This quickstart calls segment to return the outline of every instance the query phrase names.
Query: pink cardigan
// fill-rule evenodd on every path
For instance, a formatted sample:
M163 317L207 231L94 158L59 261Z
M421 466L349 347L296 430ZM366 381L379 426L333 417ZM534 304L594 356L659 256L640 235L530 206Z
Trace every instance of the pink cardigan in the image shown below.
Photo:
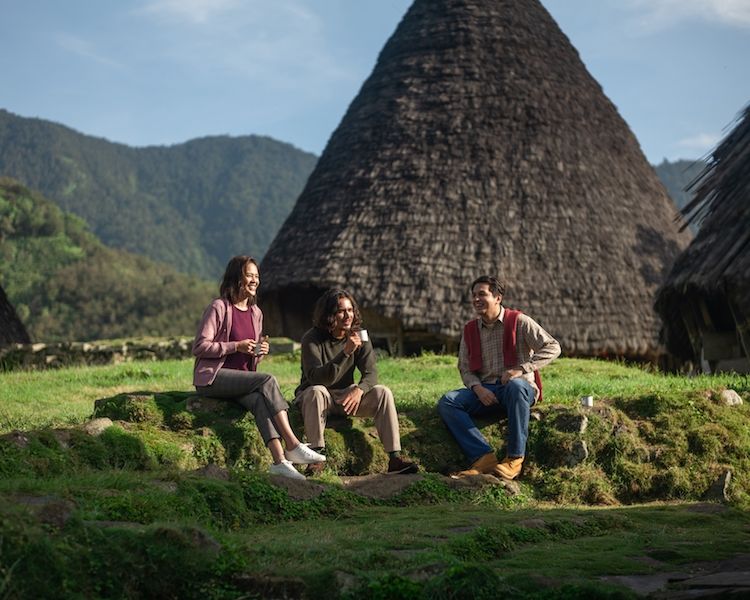
M218 371L223 365L227 355L237 352L237 342L228 340L232 325L232 313L229 302L221 298L216 298L204 311L192 348L192 352L195 357L193 385L198 386L212 385ZM257 339L261 337L263 317L262 312L257 305L251 305L249 309ZM254 357L251 363L251 370L256 371L259 360L263 357Z

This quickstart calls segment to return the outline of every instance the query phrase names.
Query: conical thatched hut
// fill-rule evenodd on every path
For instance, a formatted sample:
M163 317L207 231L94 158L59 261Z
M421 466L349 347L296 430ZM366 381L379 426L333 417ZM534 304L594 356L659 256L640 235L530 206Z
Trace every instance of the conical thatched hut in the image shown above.
M701 221L700 231L686 250L680 255L656 297L656 307L664 320L665 339L668 350L678 358L704 364L711 370L719 369L750 372L750 245L750 104L740 115L735 127L716 148L706 168L691 186L696 192L693 201L682 210L689 222Z
M262 302L272 332L297 337L309 326L312 302L322 289L335 285L350 288L365 308L365 323L377 336L402 341L399 349L457 341L464 320L471 315L467 287L477 274L501 274L508 282L506 304L529 312L559 339L566 354L650 357L657 351L659 322L651 304L657 285L691 236L674 225L674 207L625 122L582 63L576 51L538 0L416 0L382 51L375 68L330 139L293 210L270 247L262 265Z
M1 285L0 287L0 348L13 343L30 343L30 339L26 330L19 318L15 310L8 299Z

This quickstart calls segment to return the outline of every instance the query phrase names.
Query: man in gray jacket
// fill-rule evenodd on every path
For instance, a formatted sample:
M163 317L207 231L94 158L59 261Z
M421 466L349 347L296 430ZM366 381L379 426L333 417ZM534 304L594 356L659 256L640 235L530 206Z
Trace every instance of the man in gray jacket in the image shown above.
M378 434L389 457L388 473L415 473L418 469L415 464L402 459L398 419L392 392L389 388L377 383L376 358L370 340L364 341L360 338L361 317L358 305L352 295L345 290L331 289L324 293L316 303L313 316L314 327L307 331L302 338L301 382L296 391L295 402L301 406L306 436L311 448L319 452L325 449L324 431L328 414L361 417L373 417ZM324 462L308 466L310 472L321 472ZM360 372L360 380L355 385L354 376L355 368Z

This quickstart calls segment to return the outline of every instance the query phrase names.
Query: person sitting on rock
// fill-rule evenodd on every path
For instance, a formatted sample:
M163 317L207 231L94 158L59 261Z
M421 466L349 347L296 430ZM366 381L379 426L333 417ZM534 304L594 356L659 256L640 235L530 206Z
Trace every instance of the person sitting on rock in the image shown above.
M273 458L269 473L304 480L304 476L293 467L293 463L302 464L318 463L326 458L300 442L291 428L288 418L288 404L284 399L276 379L270 374L257 372L257 365L269 351L267 338L262 336L263 315L255 300L260 280L257 262L249 256L235 256L228 262L220 288L220 297L212 301L203 314L192 349L195 359L193 383L199 395L234 401L252 413L261 435ZM282 447L280 437L284 440L286 451Z
M304 334L301 341L301 381L296 391L295 403L300 405L304 421L305 436L315 452L325 451L324 429L329 415L361 417L373 417L380 440L389 456L388 473L415 473L418 469L417 465L402 459L398 419L392 392L389 388L377 383L376 357L370 341L363 341L359 334L362 321L359 308L353 296L346 290L330 289L319 298L314 308L313 327ZM308 473L322 472L324 465L319 463L308 466ZM355 368L360 372L360 380L356 385L354 379Z
M560 344L536 322L523 313L503 307L504 285L495 277L481 276L472 283L471 294L473 307L478 317L465 325L459 348L458 368L465 387L445 394L438 402L438 412L470 462L470 468L455 475L460 476L488 474L511 480L519 477L525 456L530 409L535 402L541 400L541 381L538 371L560 355ZM472 417L506 415L508 420L506 458L499 463L494 450L473 422Z

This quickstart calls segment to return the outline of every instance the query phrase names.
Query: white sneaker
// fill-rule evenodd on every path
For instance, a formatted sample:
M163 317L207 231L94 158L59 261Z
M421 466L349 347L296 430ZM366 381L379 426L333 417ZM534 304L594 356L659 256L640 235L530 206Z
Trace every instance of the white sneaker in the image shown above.
M326 456L320 454L309 448L309 444L304 444L300 443L297 447L292 450L286 450L285 455L286 459L291 462L297 464L308 464L324 462L326 461Z
M278 464L272 464L269 469L269 473L273 475L277 475L292 478L290 479L306 480L305 476L295 469L291 462L287 460L283 460Z

